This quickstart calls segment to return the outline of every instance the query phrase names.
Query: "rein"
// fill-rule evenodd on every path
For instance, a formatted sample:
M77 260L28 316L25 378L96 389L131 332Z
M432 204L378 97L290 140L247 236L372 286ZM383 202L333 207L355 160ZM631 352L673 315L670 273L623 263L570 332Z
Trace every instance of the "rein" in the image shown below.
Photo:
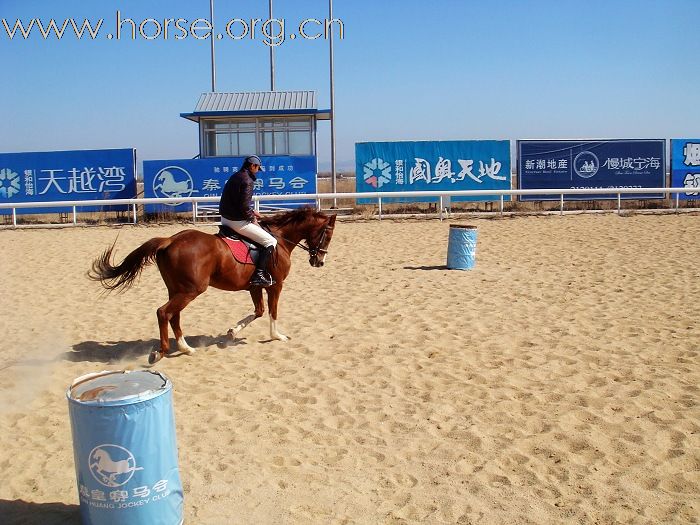
M319 254L325 254L329 252L325 249L321 248L326 238L330 226L325 226L318 243L316 247L307 246L301 243L302 241L296 243L284 237L282 239L292 244L296 247L298 247L309 253L311 257L315 256Z

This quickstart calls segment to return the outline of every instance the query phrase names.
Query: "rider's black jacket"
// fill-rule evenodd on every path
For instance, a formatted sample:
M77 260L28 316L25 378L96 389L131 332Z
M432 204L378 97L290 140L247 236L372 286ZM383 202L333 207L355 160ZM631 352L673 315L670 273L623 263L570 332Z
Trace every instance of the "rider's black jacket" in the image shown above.
M255 217L253 213L252 197L256 176L245 169L241 169L229 178L224 187L220 202L219 209L221 216L227 219L235 221L244 220L253 221Z

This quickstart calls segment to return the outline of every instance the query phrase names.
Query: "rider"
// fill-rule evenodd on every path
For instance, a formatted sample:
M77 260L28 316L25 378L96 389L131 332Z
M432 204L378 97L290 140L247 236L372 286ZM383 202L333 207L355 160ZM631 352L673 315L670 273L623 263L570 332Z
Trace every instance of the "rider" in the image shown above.
M229 178L224 187L219 206L222 224L232 229L243 236L252 240L262 246L256 268L249 285L266 287L275 284L270 274L266 272L268 262L277 244L276 238L260 226L258 222L260 215L254 211L252 199L254 185L261 166L260 157L253 155L246 158L241 169Z

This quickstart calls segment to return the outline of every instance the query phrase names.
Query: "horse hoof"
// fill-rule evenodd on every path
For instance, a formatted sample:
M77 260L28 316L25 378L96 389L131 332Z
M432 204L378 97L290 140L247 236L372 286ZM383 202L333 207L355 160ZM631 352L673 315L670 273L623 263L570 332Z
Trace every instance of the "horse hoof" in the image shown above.
M151 365L156 363L157 362L162 359L163 355L160 351L154 350L150 353L148 361Z
M195 349L190 347L191 348L183 349L182 348L181 352L186 355L192 355L196 353L196 351Z

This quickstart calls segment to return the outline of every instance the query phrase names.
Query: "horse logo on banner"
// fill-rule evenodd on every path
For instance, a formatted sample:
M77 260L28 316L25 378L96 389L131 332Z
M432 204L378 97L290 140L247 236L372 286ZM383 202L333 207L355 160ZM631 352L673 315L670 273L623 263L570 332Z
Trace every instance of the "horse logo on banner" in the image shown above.
M194 183L190 174L183 168L176 166L169 166L160 170L153 179L153 188L154 194L160 197L171 198L186 198L197 192L194 188Z
M126 484L137 470L142 470L142 467L137 467L135 458L131 452L125 448L117 445L109 444L104 444L94 448L89 455L89 468L94 478L101 484L107 487L118 487Z
M581 151L575 158L573 167L576 174L583 178L591 178L599 171L600 163L598 157L593 153L589 151Z

